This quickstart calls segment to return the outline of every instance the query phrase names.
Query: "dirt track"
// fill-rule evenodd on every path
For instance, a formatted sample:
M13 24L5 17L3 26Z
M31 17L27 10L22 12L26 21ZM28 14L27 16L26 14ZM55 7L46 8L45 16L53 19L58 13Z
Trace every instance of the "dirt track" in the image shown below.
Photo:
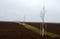
M60 37L58 38L52 38L47 36L43 38L41 36L39 35L38 35L32 31L25 28L23 26L13 22L0 22L0 39L44 39L44 38L47 39L60 39ZM47 31L50 32L58 34L60 34L60 24L56 24L52 23L54 24L50 23L47 23ZM38 28L41 27L39 25L41 24L38 23L26 23L32 25Z

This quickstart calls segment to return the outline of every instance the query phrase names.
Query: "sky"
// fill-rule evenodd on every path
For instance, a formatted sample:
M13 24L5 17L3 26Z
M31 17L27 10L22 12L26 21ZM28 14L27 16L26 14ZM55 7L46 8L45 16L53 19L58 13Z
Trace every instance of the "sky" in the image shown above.
M41 15L41 12L43 10L43 1L45 1L45 10L46 10L46 13L44 17L44 20L46 22L60 23L60 0L0 0L0 21L24 21L25 20L26 22L42 22L40 15ZM25 16L25 17L24 17ZM25 19L24 19L25 18Z

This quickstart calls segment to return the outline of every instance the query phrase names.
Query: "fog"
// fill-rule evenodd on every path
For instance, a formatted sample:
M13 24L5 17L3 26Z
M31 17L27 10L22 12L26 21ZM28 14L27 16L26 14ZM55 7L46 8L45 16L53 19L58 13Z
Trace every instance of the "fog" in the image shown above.
M24 15L25 17L25 21L28 22L42 22L41 17L40 19L41 12L43 8L43 2L44 0L0 0L0 21L24 21ZM46 21L44 22L51 22L56 23L60 23L60 0L45 0L45 7L46 12L44 20Z

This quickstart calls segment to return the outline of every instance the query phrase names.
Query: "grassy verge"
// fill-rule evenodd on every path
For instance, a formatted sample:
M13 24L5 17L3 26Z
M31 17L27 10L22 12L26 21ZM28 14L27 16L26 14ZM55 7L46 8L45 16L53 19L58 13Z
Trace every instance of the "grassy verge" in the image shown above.
M24 26L26 28L30 30L31 30L37 34L41 35L42 33L43 32L39 29L31 25L25 23L17 22L15 23L17 23ZM58 37L60 37L60 35L49 32L46 32L45 30L45 35L55 38Z

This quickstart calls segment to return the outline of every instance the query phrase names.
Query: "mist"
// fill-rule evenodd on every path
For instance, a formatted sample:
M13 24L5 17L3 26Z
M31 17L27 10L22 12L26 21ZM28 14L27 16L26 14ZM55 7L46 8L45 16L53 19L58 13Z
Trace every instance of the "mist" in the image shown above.
M43 0L0 0L0 21L22 21L23 23L24 19L24 15L25 17L25 21L28 22L42 22L41 17L40 19L40 14L42 10L43 6ZM60 7L59 3L60 5L60 0L45 0L45 7L46 11L45 18L44 17L45 22L49 22L60 23Z

